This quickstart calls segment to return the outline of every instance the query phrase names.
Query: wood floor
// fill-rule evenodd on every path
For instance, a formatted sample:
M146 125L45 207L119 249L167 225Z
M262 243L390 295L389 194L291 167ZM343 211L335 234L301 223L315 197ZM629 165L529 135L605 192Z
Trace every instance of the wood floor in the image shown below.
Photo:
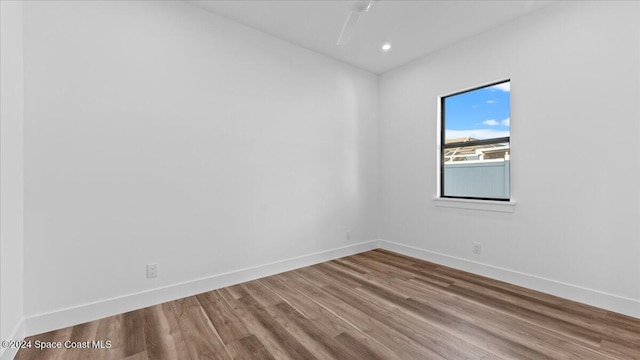
M31 341L72 341L111 340L111 349L21 349L15 359L363 359L640 359L640 320L382 250L368 252L328 262L159 305L31 337Z

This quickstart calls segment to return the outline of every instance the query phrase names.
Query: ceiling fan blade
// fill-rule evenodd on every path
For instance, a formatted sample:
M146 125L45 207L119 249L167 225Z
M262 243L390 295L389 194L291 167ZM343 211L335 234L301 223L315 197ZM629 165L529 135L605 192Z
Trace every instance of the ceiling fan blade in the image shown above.
M351 11L348 16L344 24L338 39L337 41L337 45L343 45L349 42L353 36L355 32L357 23L360 17L361 13L357 12Z

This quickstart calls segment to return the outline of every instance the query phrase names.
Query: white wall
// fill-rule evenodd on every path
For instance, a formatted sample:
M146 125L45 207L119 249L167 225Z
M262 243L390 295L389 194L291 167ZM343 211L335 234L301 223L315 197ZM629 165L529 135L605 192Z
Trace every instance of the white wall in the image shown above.
M21 339L24 333L23 324L23 99L23 7L21 2L2 0L0 4L0 336L0 340ZM2 347L0 351L0 356L10 357L16 351Z
M531 15L468 40L380 76L380 151L382 238L403 245L397 247L451 263L536 288L640 317L640 292L639 173L640 19L640 4L636 2L565 2L545 8ZM516 203L513 214L437 207L432 199L436 196L437 166L437 96L507 78L511 80L512 142L511 163L512 196ZM482 255L472 255L472 241L482 243Z
M377 239L377 76L292 45L179 1L31 2L25 5L25 309L28 333L63 325L59 319L41 323L49 315L111 301L145 291ZM122 311L117 305L106 311L89 311L77 316L81 321ZM145 279L145 264L160 263L158 279ZM155 296L136 305L164 300Z
M278 269L306 262L305 256L348 247L377 238L380 229L386 247L421 254L463 268L638 316L640 294L640 210L639 82L640 78L640 6L635 3L560 3L379 77L344 65L184 4L173 2L30 2L25 5L25 309L28 333L39 332L181 296L198 288L217 286L214 277L249 268L230 280L260 275L264 265L273 270L273 262L296 258ZM512 214L435 207L437 96L504 78L512 78L512 193L517 204ZM22 241L5 242L3 211L2 264L2 337L21 317L22 291L8 293L4 289L23 282L5 282L5 265L20 271L21 255L5 262L5 245L22 248ZM19 155L5 163L5 83L17 89L22 81L4 76L5 46L10 43L18 57L21 40L5 41L9 25L3 14L2 141L3 196L5 167L23 163ZM150 280L144 278L145 263L160 262L160 277ZM13 319L5 316L5 297L16 304ZM471 256L471 240L482 242L483 254ZM606 141L619 141L613 149Z

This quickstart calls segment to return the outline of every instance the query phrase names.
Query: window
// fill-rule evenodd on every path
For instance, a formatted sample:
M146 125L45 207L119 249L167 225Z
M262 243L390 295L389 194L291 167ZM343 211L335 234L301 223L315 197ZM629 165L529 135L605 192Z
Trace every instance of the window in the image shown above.
M510 197L510 80L500 82L445 96L440 98L441 114L440 183L440 198L454 198L509 201Z

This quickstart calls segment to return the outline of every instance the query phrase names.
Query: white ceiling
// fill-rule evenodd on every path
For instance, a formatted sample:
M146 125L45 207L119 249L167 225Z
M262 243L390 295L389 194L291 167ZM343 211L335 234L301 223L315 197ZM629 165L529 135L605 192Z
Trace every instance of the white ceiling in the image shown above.
M357 30L350 43L338 46L336 42L349 11L348 2L344 0L239 0L233 1L207 0L194 0L189 2L230 19L298 45L343 61L375 73L382 73L454 43L512 20L553 2L533 0L478 0L474 1L444 0L424 0L420 1L388 0L377 1L370 10L362 15L357 25ZM384 42L392 43L392 49L386 53L380 51Z

